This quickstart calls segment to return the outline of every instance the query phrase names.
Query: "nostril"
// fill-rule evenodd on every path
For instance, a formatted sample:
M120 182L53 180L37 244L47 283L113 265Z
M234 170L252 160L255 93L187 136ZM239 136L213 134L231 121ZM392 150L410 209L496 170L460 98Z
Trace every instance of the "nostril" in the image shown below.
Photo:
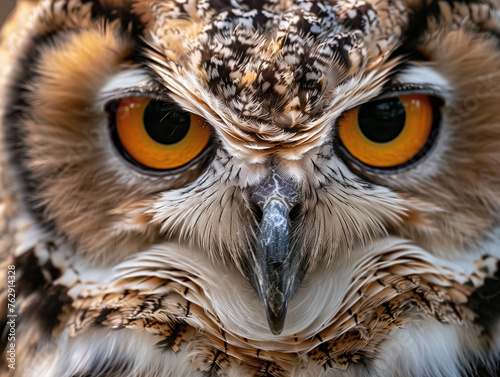
M260 224L262 220L263 216L263 211L260 206L254 204L252 205L251 206L251 210L257 222ZM289 218L292 222L296 220L300 215L302 208L301 204L296 204L298 205L293 206L289 213Z
M301 212L302 208L301 204L296 204L298 205L293 206L289 213L289 217L292 222L298 218Z
M261 208L257 205L252 205L251 208L253 214L258 223L260 223L262 220L263 216L263 212Z

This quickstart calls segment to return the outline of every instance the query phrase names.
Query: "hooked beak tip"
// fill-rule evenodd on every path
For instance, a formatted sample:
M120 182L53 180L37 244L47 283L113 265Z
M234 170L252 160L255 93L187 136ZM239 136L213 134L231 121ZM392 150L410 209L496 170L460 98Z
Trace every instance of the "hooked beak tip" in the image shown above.
M285 323L288 306L288 300L284 299L282 294L282 299L277 301L269 302L266 303L266 313L267 317L268 325L271 331L275 335L280 335L283 330Z

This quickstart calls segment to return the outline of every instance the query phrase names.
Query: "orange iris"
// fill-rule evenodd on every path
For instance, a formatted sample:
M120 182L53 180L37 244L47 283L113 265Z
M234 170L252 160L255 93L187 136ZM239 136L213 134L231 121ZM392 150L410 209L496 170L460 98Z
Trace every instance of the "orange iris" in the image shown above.
M118 137L123 147L131 157L141 164L152 169L163 170L173 169L187 164L199 155L210 141L210 128L200 116L173 108L171 104L144 97L131 97L120 100L118 106L115 117Z
M338 130L340 139L347 150L353 157L364 163L373 167L388 168L397 166L406 163L416 156L425 146L430 136L433 124L433 106L428 95L415 94L417 95L405 95L371 102L350 110L345 113L340 121Z

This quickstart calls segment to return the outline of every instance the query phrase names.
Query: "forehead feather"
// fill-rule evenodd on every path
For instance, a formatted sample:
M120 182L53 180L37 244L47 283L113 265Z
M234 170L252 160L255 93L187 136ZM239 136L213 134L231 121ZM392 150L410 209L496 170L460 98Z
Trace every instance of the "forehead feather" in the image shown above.
M163 54L185 70L196 74L201 86L219 99L241 117L277 122L281 119L288 124L294 117L291 112L314 117L321 113L336 87L345 80L360 72L375 62L382 62L381 58L397 46L407 15L405 8L391 7L390 17L386 2L371 3L357 0L345 2L307 1L293 1L285 2L256 0L243 2L207 0L153 2L156 18L151 22L156 45L160 45Z

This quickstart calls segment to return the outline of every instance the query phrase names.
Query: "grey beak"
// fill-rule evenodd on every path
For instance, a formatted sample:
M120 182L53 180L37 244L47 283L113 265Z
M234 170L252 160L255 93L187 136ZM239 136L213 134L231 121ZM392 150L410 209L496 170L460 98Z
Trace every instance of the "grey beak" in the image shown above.
M252 199L262 210L262 218L259 228L255 253L249 267L249 278L255 290L265 306L268 324L273 334L277 335L281 333L284 327L289 302L294 296L303 277L303 265L300 258L293 250L291 246L291 237L292 225L289 214L294 204L298 203L298 191L292 183L286 182L274 173L271 179L267 179L264 184L253 190Z

